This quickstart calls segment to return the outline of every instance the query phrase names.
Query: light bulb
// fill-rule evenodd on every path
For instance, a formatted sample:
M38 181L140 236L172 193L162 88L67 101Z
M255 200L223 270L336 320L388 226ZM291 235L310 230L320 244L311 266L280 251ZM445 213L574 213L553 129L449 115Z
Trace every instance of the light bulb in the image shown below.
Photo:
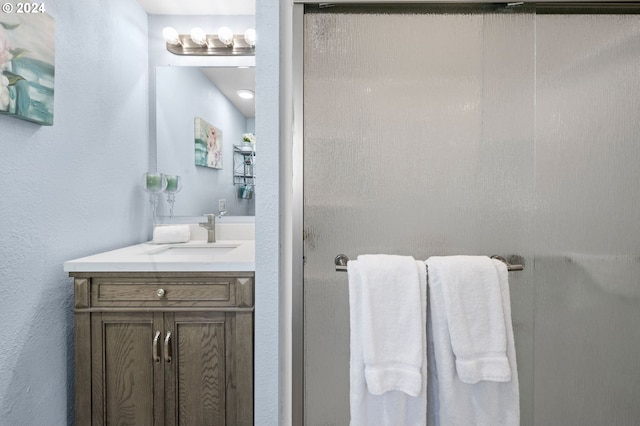
M190 35L190 36L194 43L195 43L201 46L205 45L207 42L207 37L205 31L198 27L196 27L191 30Z
M218 37L221 42L227 46L229 46L233 44L233 32L227 27L222 26L218 31Z
M178 33L174 28L170 27L165 27L162 31L162 35L165 42L171 44L175 45L179 45L181 44Z
M251 28L250 28L245 31L244 36L245 41L249 46L254 47L255 47L256 41L256 33L255 29Z

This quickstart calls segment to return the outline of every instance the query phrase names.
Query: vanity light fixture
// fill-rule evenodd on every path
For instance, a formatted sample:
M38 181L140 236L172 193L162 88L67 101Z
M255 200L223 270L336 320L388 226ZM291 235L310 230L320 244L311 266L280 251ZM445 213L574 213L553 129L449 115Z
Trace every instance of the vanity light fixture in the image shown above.
M250 99L254 98L254 92L250 90L246 89L241 89L236 92L238 96L244 99Z
M173 27L167 27L163 29L162 34L168 51L176 55L207 56L251 56L255 54L255 44L256 34L254 29L248 29L242 34L234 34L230 28L224 26L219 29L217 34L208 34L202 29L197 27L192 29L189 34L179 34Z

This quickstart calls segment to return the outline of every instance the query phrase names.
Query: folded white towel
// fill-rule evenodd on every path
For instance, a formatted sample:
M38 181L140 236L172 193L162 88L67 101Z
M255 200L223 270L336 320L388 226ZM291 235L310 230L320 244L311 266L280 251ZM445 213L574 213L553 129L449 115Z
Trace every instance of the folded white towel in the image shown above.
M461 381L472 384L483 380L505 382L511 380L511 372L506 353L506 330L502 302L501 290L497 272L492 260L485 256L449 256L445 257L432 257L428 259L430 281L440 280L442 288L452 348L456 358L456 370Z
M369 391L374 394L380 394L392 390L398 390L416 397L420 392L422 384L421 370L423 355L421 342L425 332L420 294L419 277L415 259L409 256L381 255L362 255L358 257L362 282L361 293L363 354L365 365L365 375Z
M351 426L369 425L392 426L399 425L426 426L427 400L426 317L426 270L424 262L416 262L412 257L379 255L364 255L348 263L351 341L350 366L350 400Z
M429 424L447 426L519 426L520 419L519 398L519 387L514 339L511 321L511 312L507 266L498 260L490 260L496 272L500 293L500 306L506 337L506 357L508 361L509 372L498 362L500 369L495 371L493 362L483 363L486 358L492 359L480 346L486 344L491 348L490 352L502 353L498 348L502 347L501 338L497 339L491 336L481 342L474 336L466 335L467 350L470 346L477 355L466 354L467 359L478 358L481 362L472 364L470 371L464 368L469 366L464 363L458 363L454 345L460 351L460 341L454 344L445 293L447 273L443 273L444 269L458 268L462 266L444 262L442 258L430 257L427 261L429 280L429 354L432 358L428 365L436 367L429 370L430 417ZM484 372L490 375L498 374L497 379L504 380L510 372L510 381L493 381L483 379L474 384L465 383L460 376L460 370L472 375L465 379L479 379ZM501 328L494 316L485 312L484 319L489 318L500 332ZM474 313L476 308L473 303L464 305ZM468 317L463 315L456 318L469 321ZM484 312L483 308L479 308L478 313ZM496 355L500 360L502 355Z
M155 227L153 231L153 238L152 242L157 244L178 243L186 242L190 240L190 230L189 225L161 225Z

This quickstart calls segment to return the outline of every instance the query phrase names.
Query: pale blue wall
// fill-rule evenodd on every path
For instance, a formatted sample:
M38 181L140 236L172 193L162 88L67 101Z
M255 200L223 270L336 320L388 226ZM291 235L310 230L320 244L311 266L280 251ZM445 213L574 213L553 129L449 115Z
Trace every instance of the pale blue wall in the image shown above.
M54 126L44 127L6 116L0 116L0 325L2 332L0 348L0 425L66 425L73 416L73 352L72 281L63 271L63 261L143 241L148 234L147 203L139 184L148 162L148 100L147 17L135 0L108 0L65 1L49 0L43 4L55 20L56 61Z
M285 297L289 283L283 279L283 272L280 266L281 252L281 213L283 218L289 213L280 210L282 205L280 183L281 173L285 181L290 178L290 170L283 169L280 157L281 149L289 151L289 143L280 137L280 6L279 0L257 0L256 5L256 30L257 34L256 53L256 134L259 139L258 157L260 168L256 201L256 283L255 324L255 424L261 426L286 425L285 419L288 410L286 390L290 378L284 373L289 356L286 350L285 331L289 326L290 318L286 311L289 307Z

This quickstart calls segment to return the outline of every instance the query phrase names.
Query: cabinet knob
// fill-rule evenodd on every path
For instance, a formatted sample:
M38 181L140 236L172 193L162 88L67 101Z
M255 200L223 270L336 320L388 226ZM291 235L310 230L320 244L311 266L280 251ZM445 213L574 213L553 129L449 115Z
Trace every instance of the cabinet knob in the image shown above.
M165 290L161 288L157 290L157 296L159 297L163 297L165 294Z

